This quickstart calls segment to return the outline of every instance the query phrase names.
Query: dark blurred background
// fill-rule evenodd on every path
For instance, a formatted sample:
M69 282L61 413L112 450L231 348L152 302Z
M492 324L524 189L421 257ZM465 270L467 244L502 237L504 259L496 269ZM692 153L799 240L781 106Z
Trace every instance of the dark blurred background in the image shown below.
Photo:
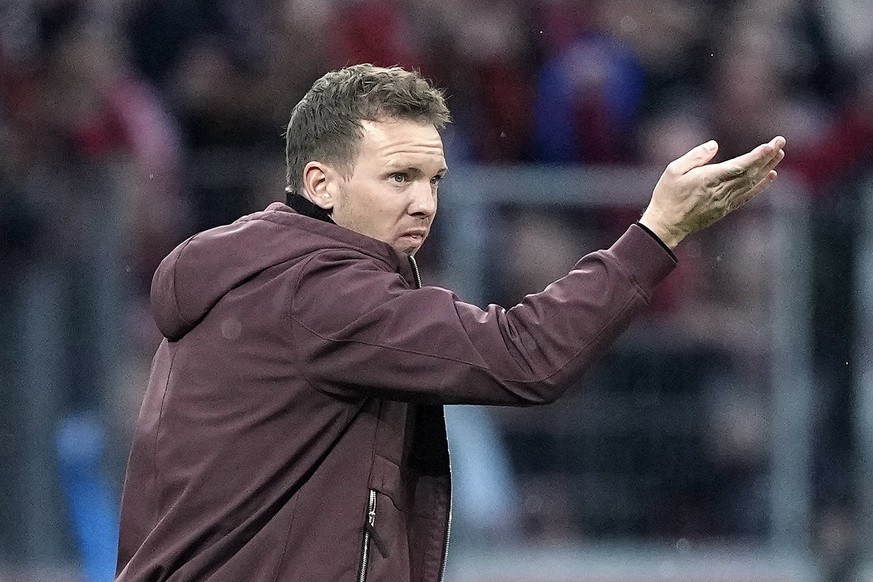
M419 256L426 284L453 286L472 302L510 305L564 273L582 253L610 244L640 213L665 164L708 138L720 141L719 161L782 134L789 140L777 187L742 212L679 247L680 266L659 291L648 314L564 400L539 410L451 409L449 415L456 487L452 580L872 580L873 379L867 325L873 311L871 204L873 193L873 7L868 0L258 0L0 0L0 558L0 580L111 580L117 507L131 431L159 335L149 315L148 292L152 273L162 257L187 236L284 199L283 131L292 107L321 73L356 61L413 67L446 90L455 123L444 134L450 171L434 238Z

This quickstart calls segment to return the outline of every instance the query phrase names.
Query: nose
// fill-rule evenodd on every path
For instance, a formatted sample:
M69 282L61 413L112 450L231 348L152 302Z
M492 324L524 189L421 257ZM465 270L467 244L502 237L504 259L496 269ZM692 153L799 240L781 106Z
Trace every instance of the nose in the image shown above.
M422 217L431 217L436 213L437 205L437 193L436 186L428 180L423 180L416 183L412 189L409 207L409 214Z

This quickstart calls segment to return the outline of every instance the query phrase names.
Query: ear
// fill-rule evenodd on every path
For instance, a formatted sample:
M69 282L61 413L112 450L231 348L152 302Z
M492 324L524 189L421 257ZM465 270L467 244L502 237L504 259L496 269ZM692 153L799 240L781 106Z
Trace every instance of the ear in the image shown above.
M330 212L334 205L333 193L336 189L336 184L334 183L339 177L338 173L329 166L321 162L315 161L310 161L305 166L303 172L303 188L305 196L312 202L324 210Z

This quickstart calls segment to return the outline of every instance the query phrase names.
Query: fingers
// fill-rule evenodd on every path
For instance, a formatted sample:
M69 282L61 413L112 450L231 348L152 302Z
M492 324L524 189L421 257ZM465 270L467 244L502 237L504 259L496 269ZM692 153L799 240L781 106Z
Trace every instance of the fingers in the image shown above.
M784 157L785 137L777 136L770 141L755 148L749 152L716 165L723 171L722 177L725 181L736 180L744 180L754 184L768 175L769 171L775 168Z
M775 168L785 157L784 147L785 140L782 136L777 136L767 144L761 146L739 158L751 156L750 161L751 165L744 170L735 168L735 174L732 179L725 180L726 183L734 182L733 193L728 202L727 207L728 213L746 204L769 186L776 179L777 175Z
M706 186L714 195L714 200L718 200L724 216L745 205L773 183L777 176L775 169L784 158L785 138L778 136L767 143L759 146L747 153L727 161L700 169L709 177L705 179Z
M786 142L785 138L781 136L777 136L770 141L765 147L770 149L769 160L767 155L765 154L762 159L763 164L758 173L764 176L768 175L770 171L774 169L784 157L784 147Z
M779 148L768 164L764 167L762 172L764 175L768 175L770 171L774 170L777 165L784 159L785 155L784 149Z
M777 176L776 170L770 170L763 178L746 191L738 193L735 197L730 200L727 207L727 213L732 212L749 202L773 183Z
M716 141L711 140L696 147L667 165L669 169L681 175L686 173L692 169L703 165L709 162L715 155L718 150L718 145Z

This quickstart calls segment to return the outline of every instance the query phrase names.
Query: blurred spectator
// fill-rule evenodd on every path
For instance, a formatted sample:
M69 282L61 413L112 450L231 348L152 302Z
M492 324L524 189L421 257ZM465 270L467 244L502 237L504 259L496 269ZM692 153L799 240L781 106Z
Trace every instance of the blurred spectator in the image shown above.
M127 260L136 282L143 290L147 288L153 270L159 261L188 228L188 214L181 190L181 152L178 128L152 87L136 74L125 59L126 51L116 31L80 15L59 23L44 51L44 65L40 73L40 111L36 112L52 142L43 155L48 158L61 153L65 161L114 162L131 162L123 213L119 218L129 222ZM65 203L66 207L75 201L75 192Z
M468 3L457 0L434 1L423 1L425 20L434 27L425 33L428 39L429 53L424 60L424 72L432 71L432 78L448 87L448 97L453 113L453 131L461 134L460 140L468 144L467 155L472 160L487 163L526 161L533 157L530 148L531 113L533 93L532 78L535 73L530 8L527 2L504 0L476 0Z
M332 2L330 20L335 24L328 29L329 62L333 69L355 63L367 62L382 66L400 65L406 67L415 67L422 61L422 53L410 25L410 17L405 6L410 3L397 0L341 0Z
M714 56L711 74L711 111L716 136L723 144L722 155L731 156L744 150L745 146L759 142L761 137L775 130L782 131L796 148L816 133L816 122L821 119L820 105L815 95L804 85L792 86L789 82L795 56L787 38L777 33L778 27L755 10L736 10L724 31L718 54Z
M636 55L620 41L605 32L587 32L582 34L545 63L539 75L534 120L535 149L537 161L556 163L586 163L613 164L634 160L635 141L643 91L644 73Z
M259 2L196 0L189 2L153 1L139 4L128 20L136 61L162 88L181 126L189 173L186 177L189 199L194 211L193 230L199 230L230 221L254 209L250 184L234 183L227 185L217 184L214 175L221 174L222 156L228 148L251 148L272 147L279 143L282 124L277 122L275 80L271 79L272 48L269 43L274 22L267 6Z
M867 169L873 157L873 74L868 67L858 67L849 88L838 102L832 107L833 114L820 116L817 133L800 145L788 168L801 178L817 197L828 196L844 196L839 190L835 190L850 180L860 178L859 174ZM869 57L862 60L869 63Z
M594 24L626 45L635 55L645 75L644 96L641 105L643 115L647 116L664 107L666 103L673 103L673 112L685 114L678 102L693 97L701 92L706 72L710 67L715 49L706 47L711 43L712 23L717 21L721 4L701 1L660 0L649 4L630 0L619 0L607 2L596 2Z

